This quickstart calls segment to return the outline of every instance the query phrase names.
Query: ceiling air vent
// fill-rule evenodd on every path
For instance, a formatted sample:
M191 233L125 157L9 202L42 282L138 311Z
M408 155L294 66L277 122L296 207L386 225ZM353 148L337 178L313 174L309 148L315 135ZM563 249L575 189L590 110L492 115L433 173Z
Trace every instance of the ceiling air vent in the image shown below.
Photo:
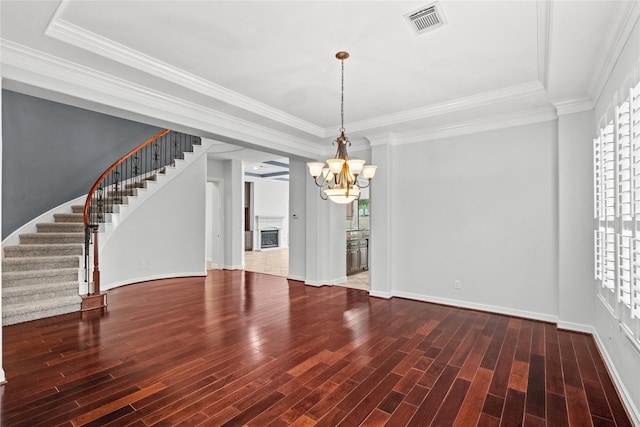
M436 2L406 14L404 16L409 23L411 27L416 34L422 34L442 26L447 22L439 3Z

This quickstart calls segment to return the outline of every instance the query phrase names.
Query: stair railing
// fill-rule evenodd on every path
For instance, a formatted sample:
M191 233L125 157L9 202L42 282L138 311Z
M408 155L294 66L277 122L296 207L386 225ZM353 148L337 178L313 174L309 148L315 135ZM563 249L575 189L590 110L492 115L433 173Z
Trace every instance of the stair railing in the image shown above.
M106 222L107 215L114 212L116 205L123 204L126 197L134 194L136 188L143 188L147 180L155 180L158 173L163 173L166 167L175 165L175 160L184 158L184 153L192 151L194 145L200 145L200 138L182 133L165 129L122 157L105 170L93 185L88 193L84 208L85 240L85 281L87 285L87 295L100 294L100 280L98 240L100 225ZM93 245L93 289L89 281L90 271L90 253L91 245Z

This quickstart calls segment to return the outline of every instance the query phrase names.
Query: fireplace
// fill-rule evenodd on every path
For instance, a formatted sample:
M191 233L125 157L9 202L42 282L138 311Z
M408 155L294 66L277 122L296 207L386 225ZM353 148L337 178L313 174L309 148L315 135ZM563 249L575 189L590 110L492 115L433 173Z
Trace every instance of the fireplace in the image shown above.
M256 221L255 246L258 250L273 248L279 248L281 244L281 239L285 239L286 243L286 235L281 235L279 230L283 230L283 226L285 217L279 216L264 216L260 215L255 217Z
M260 230L261 241L260 248L263 249L271 248L275 248L279 247L279 229L271 229L269 230Z

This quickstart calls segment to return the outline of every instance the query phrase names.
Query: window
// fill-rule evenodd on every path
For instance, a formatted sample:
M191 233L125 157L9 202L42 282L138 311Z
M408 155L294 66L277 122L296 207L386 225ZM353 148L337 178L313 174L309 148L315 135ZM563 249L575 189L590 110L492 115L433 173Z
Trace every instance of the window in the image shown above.
M594 140L594 214L596 221L594 236L594 255L595 277L600 286L598 291L600 299L640 346L640 81L640 72L636 71L636 76L626 88L619 91L616 105L610 113L611 119L605 117L600 124L598 134Z

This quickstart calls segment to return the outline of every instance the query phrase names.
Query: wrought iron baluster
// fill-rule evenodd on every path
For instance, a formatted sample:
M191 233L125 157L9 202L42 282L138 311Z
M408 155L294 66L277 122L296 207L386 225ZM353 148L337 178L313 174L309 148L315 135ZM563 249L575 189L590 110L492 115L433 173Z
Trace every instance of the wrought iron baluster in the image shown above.
M139 174L140 172L140 158L137 152L133 158L133 183L135 186L139 186L141 182Z
M176 162L175 162L178 157L178 139L176 134L174 134L172 139L173 139L172 143L173 149L171 162L171 166L175 166Z
M120 189L120 184L119 180L120 176L120 172L116 169L113 173L114 181L114 193L113 201L114 199L114 204L122 204L122 197Z

